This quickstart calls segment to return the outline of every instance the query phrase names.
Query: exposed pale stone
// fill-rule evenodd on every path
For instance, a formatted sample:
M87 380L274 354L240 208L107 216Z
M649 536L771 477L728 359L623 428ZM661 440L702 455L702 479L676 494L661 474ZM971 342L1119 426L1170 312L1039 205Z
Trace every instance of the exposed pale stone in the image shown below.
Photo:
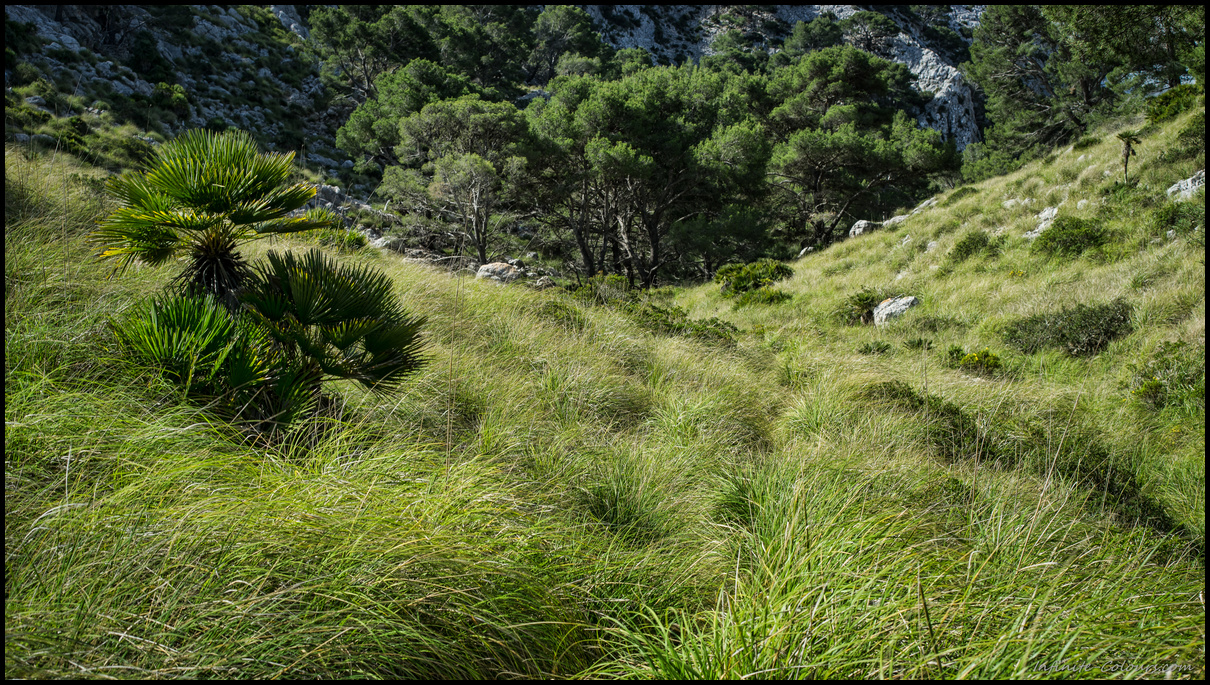
M901 297L889 298L880 303L874 310L873 321L876 326L881 326L900 316L910 308L919 305L919 300L913 296L903 296Z
M872 232L882 226L876 222L873 222L865 220L859 220L852 226L848 234L850 238Z
M480 266L476 274L476 279L489 279L504 283L508 283L525 276L522 271L511 265L503 262L494 262Z
M1169 197L1175 196L1175 199L1183 200L1190 199L1196 193L1197 189L1205 185L1205 169L1199 171L1189 178L1181 180L1166 190Z

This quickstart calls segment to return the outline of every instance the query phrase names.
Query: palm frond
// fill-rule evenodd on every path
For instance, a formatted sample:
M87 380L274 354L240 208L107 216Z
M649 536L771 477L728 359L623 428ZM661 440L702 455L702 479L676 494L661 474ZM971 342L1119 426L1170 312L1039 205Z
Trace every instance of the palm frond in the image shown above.
M310 210L303 217L287 217L266 221L250 228L258 235L293 233L303 231L329 228L340 223L339 217L327 209L319 208Z
M420 329L425 319L409 316L398 306L389 280L384 274L366 266L340 265L316 249L300 256L289 253L270 252L249 283L243 298L253 316L263 322L272 337L308 358L328 375L357 381L375 390L387 390L422 365Z
M228 314L214 299L188 296L172 296L153 301L123 321L111 324L117 338L134 358L159 369L188 389L196 384L209 385L219 376L232 345L235 326Z

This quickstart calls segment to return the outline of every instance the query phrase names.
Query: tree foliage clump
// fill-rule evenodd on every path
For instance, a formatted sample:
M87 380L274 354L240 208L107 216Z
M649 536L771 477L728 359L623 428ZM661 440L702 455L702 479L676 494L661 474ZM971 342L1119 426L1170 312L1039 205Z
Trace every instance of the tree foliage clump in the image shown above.
M971 61L962 68L986 97L988 122L984 141L968 146L966 155L971 169L964 174L972 181L1007 171L1055 146L1069 142L1097 124L1119 113L1137 111L1146 97L1179 85L1182 75L1204 73L1204 10L1190 6L1068 6L992 5L982 14L971 50Z

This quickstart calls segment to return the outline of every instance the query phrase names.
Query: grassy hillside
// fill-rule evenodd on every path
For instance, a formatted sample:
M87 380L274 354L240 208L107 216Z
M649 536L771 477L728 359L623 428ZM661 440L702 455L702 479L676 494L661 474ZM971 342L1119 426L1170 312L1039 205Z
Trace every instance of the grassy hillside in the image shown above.
M557 292L503 287L377 254L352 255L390 273L406 308L426 316L429 364L392 397L337 385L330 409L277 440L253 439L183 398L163 377L121 358L107 322L165 286L176 268L140 268L112 278L85 238L107 207L97 171L59 155L6 147L5 294L6 677L663 677L1164 677L1205 677L1204 191L1174 210L1163 189L1204 166L1204 152L1179 135L1194 122L1188 115L1145 133L1125 186L1114 130L1004 177L948 192L900 224L804 257L775 288L791 296L778 304L737 306L714 285L659 289L624 308ZM1024 235L1052 205L1091 247L1079 254L1042 252ZM886 327L851 324L862 300L913 294L922 303ZM665 324L676 307L732 323L739 331L702 339Z

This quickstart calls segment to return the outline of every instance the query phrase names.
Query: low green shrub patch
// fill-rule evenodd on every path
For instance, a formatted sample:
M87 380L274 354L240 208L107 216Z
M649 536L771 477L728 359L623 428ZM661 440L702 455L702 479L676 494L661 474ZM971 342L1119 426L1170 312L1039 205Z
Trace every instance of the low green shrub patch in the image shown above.
M772 305L781 303L790 300L793 296L786 292L769 287L763 287L753 290L751 290L740 295L735 299L734 308L737 309L751 305Z
M1161 344L1148 360L1140 364L1131 366L1133 373L1131 394L1140 404L1154 411L1160 411L1172 407L1191 415L1205 411L1205 347L1193 347L1187 343L1169 341Z
M720 268L714 278L714 282L720 284L724 295L734 297L750 291L766 288L776 282L793 276L793 269L785 264L773 259L762 259L745 265L731 264Z
M950 367L973 373L989 376L997 375L1003 368L1000 358L985 347L981 351L967 352L960 346L951 346L947 351L947 363Z
M1181 113L1195 106L1200 93L1198 87L1192 84L1181 84L1159 95L1146 100L1146 116L1149 123L1158 123L1172 119Z
M964 235L949 252L949 258L955 262L962 262L974 256L982 254L988 256L994 256L998 255L1004 242L1002 238L994 238L984 231L973 231Z
M1170 202L1155 210L1152 216L1152 235L1162 235L1171 229L1178 236L1189 236L1200 228L1204 233L1205 227L1205 209L1204 205L1191 202Z
M643 327L655 333L688 337L706 342L727 345L734 345L740 329L730 323L714 317L706 319L691 319L684 308L674 305L663 307L650 302L646 303L632 303L622 308L629 314Z
M1120 297L1112 302L1093 305L1078 305L1053 313L1038 314L1021 319L1006 326L1002 331L1004 342L1030 355L1047 347L1062 349L1073 356L1090 356L1098 353L1111 341L1128 334L1134 329L1131 320L1134 307Z
M1044 230L1034 241L1032 249L1036 252L1055 256L1076 257L1088 250L1101 247L1108 242L1108 233L1099 223L1091 220L1068 216L1062 216L1055 219L1051 226Z

